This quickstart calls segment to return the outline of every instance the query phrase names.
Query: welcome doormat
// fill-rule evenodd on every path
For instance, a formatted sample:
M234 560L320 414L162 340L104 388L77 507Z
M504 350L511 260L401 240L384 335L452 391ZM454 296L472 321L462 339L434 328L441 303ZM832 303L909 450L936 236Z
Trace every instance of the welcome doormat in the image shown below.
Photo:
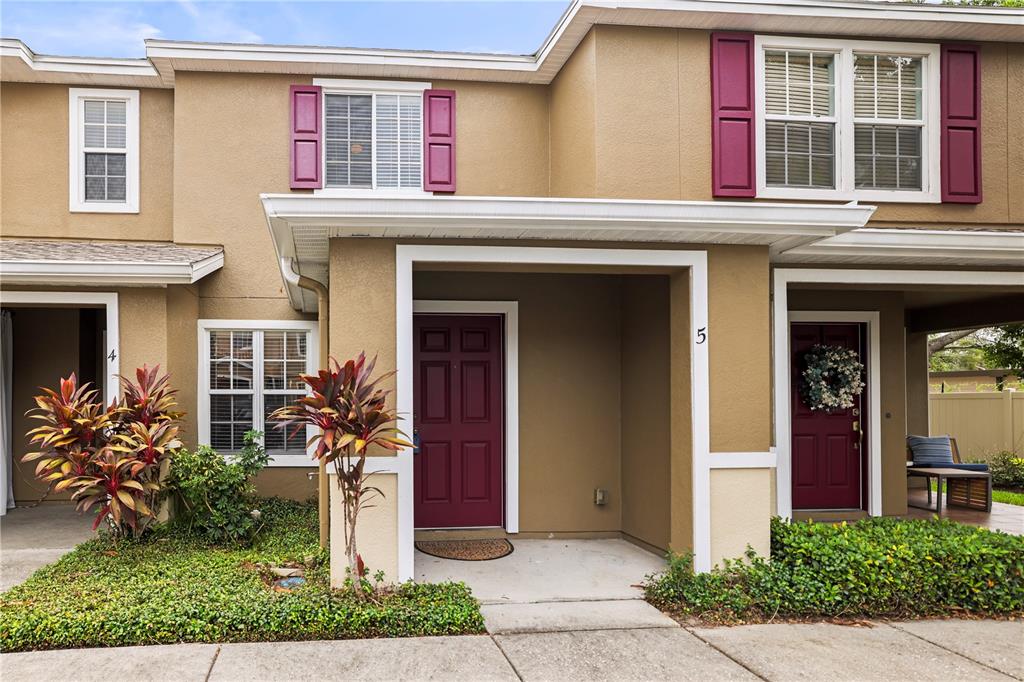
M470 540L417 541L414 546L423 553L440 558L467 561L480 561L497 559L509 555L514 549L512 544L507 539L474 539Z

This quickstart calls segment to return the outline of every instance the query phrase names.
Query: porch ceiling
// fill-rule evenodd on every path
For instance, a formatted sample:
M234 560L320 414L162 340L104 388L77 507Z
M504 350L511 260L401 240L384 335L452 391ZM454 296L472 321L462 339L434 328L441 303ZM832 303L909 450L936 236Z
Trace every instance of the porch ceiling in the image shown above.
M699 244L703 243L761 245L784 250L864 226L874 211L872 206L825 204L615 200L593 199L448 196L423 194L391 195L376 193L317 194L269 194L260 196L286 281L289 269L327 284L330 239L346 237L439 239L546 240ZM288 283L290 300L294 308L312 312L316 306L314 295Z

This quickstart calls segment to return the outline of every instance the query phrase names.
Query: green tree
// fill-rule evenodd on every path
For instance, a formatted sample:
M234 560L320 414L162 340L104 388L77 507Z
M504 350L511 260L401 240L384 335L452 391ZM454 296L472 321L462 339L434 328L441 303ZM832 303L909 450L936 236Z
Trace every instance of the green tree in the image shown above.
M1017 7L1024 7L1024 0L943 0L943 4L952 5L977 6L994 6Z
M987 367L1012 370L1018 377L1024 375L1024 324L1010 324L997 328L990 341L986 342L981 348Z

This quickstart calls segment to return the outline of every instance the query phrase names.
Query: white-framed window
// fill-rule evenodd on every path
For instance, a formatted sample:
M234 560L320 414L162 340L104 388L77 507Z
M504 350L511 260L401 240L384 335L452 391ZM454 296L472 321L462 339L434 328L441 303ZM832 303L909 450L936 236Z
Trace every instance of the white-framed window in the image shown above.
M273 458L270 464L280 466L311 466L315 464L307 452L306 442L316 429L291 436L291 430L278 429L268 418L273 411L308 391L298 375L316 372L317 346L317 322L262 320L218 320L204 319L199 321L199 419L199 441L224 454L241 449L245 432L252 430L263 432L263 444Z
M423 92L431 87L430 83L390 81L366 81L343 79L314 79L314 84L323 87L323 165L324 191L353 190L380 190L402 192L422 192L422 175L422 116Z
M76 212L116 213L137 213L139 209L139 90L69 88L69 211Z
M758 146L757 161L757 196L766 198L924 202L940 202L939 173L939 45L931 44L755 36L755 84Z

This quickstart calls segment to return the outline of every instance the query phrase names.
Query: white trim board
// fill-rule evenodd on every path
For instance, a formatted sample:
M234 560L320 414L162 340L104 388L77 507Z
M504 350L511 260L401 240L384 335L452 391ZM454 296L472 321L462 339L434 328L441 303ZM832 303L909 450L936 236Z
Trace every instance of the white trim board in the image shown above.
M292 331L306 333L306 374L316 373L319 356L318 322L303 320L248 320L203 318L197 321L198 343L197 384L197 406L196 423L198 443L210 445L210 355L209 332L237 330L258 332L269 331ZM262 336L254 334L253 363L253 411L254 425L259 414L259 424L263 422L263 401ZM316 467L312 448L308 448L305 455L298 454L278 455L272 457L268 466L274 467L289 466ZM313 437L319 430L309 425L306 430L306 439Z
M707 253L703 251L654 251L650 250L479 246L425 246L397 245L396 250L396 338L398 369L397 403L399 414L411 414L413 410L413 315L414 309L413 264L419 262L607 265L687 268L690 274L690 295L691 331L708 327ZM691 355L691 390L693 507L692 512L694 564L697 571L706 571L711 569L711 544L709 438L710 429L708 343L697 343L695 337ZM413 467L411 451L407 447L398 454L398 580L403 581L414 577Z
M518 301L413 300L413 313L490 314L498 314L503 317L504 337L504 403L505 407L504 424L504 527L507 533L514 534L519 532L519 339Z
M880 372L880 313L876 311L789 311L786 328L787 340L784 354L780 353L777 357L786 363L786 377L790 378L789 365L789 348L790 324L794 322L849 323L865 323L867 327L867 347L868 431L868 498L867 511L872 516L882 515L881 436ZM785 454L779 458L777 469L777 498L779 502L779 515L788 518L792 515L792 493L791 486L792 466L790 441L791 437L791 402L787 399L783 404L776 404L776 419L780 421L784 435L785 449L780 446L781 441L776 443L776 450ZM787 513L782 513L782 487L786 487ZM791 384L787 379L786 384L787 391L791 391Z
M755 35L755 118L757 143L756 158L757 197L786 200L854 200L884 202L940 202L940 92L939 71L940 48L938 44L855 40L767 35ZM815 121L834 124L833 159L834 189L821 188L767 186L766 177L765 126L768 119ZM803 50L834 55L834 110L832 116L786 116L767 113L765 86L765 50ZM855 53L890 54L921 58L923 91L920 124L914 119L871 120L855 116L853 99ZM921 143L922 188L918 190L860 189L855 188L855 163L854 125L863 123L889 126L918 127L922 128Z
M85 213L140 213L140 96L138 90L114 89L68 88L69 110L69 163L68 167L69 189L69 211ZM85 163L84 156L87 151L110 154L124 153L126 165L125 201L86 201L85 196ZM125 148L106 147L87 148L84 137L85 113L85 100L123 101L126 105Z
M105 349L106 367L104 394L104 401L107 405L119 396L120 357L119 352L119 313L118 294L113 292L28 291L8 291L0 290L0 305L10 304L29 305L33 304L64 307L86 307L101 306L105 309L106 319ZM134 368L127 368L126 372L130 377Z

